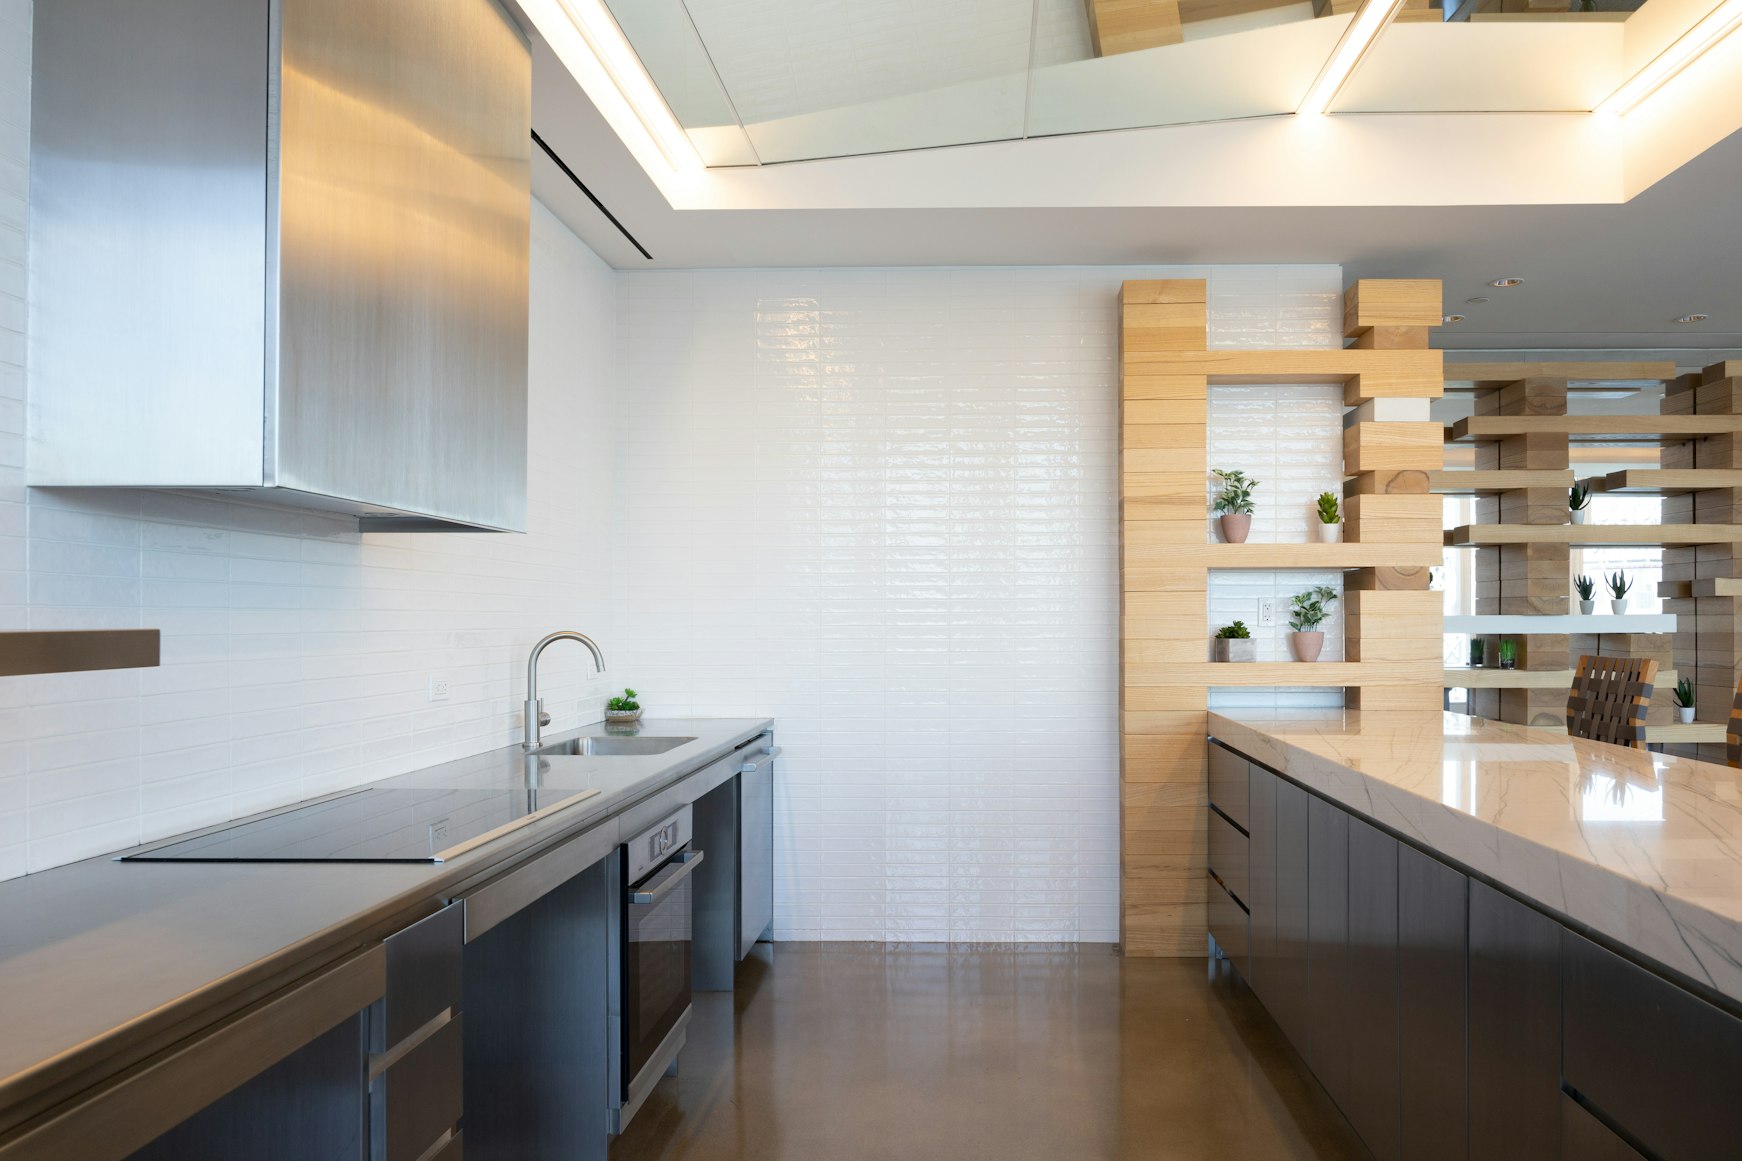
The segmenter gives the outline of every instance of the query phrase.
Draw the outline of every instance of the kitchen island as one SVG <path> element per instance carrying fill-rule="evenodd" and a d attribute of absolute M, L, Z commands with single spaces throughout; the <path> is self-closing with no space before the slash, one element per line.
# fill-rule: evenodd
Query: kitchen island
<path fill-rule="evenodd" d="M 1210 927 L 1218 952 L 1240 973 L 1377 1157 L 1712 1158 L 1730 1156 L 1742 1122 L 1726 1086 L 1742 1065 L 1742 799 L 1737 770 L 1459 715 L 1324 712 L 1209 715 Z"/>

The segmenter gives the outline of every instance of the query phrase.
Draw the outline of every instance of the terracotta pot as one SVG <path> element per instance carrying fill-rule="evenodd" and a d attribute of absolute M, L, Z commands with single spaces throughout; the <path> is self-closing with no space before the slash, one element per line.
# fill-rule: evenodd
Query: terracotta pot
<path fill-rule="evenodd" d="M 1342 526 L 1340 523 L 1334 524 L 1326 524 L 1321 522 L 1316 525 L 1319 542 L 1326 543 L 1337 543 L 1341 541 Z"/>
<path fill-rule="evenodd" d="M 1214 642 L 1215 652 L 1215 660 L 1219 662 L 1256 662 L 1256 640 L 1251 638 L 1215 638 Z"/>
<path fill-rule="evenodd" d="M 1219 517 L 1219 524 L 1221 533 L 1225 543 L 1245 543 L 1253 516 L 1249 513 L 1229 513 Z"/>
<path fill-rule="evenodd" d="M 1582 525 L 1586 524 L 1588 516 L 1588 508 L 1586 509 L 1569 509 L 1572 524 L 1577 525 Z"/>
<path fill-rule="evenodd" d="M 1298 632 L 1291 633 L 1293 645 L 1298 661 L 1303 662 L 1316 662 L 1323 648 L 1324 638 L 1324 631 Z"/>
<path fill-rule="evenodd" d="M 1683 724 L 1693 724 L 1695 712 L 1695 707 L 1681 707 L 1676 707 L 1679 721 Z"/>
<path fill-rule="evenodd" d="M 1619 615 L 1625 614 L 1628 602 L 1626 599 L 1611 599 L 1610 602 L 1612 613 Z"/>
<path fill-rule="evenodd" d="M 1579 600 L 1578 605 L 1580 614 L 1585 615 L 1593 615 L 1596 600 Z"/>

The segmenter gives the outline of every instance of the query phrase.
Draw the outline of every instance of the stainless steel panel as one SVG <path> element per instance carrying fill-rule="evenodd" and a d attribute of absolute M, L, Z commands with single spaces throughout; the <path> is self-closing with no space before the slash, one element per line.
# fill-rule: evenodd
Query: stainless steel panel
<path fill-rule="evenodd" d="M 468 944 L 604 859 L 614 854 L 618 844 L 616 827 L 600 826 L 581 834 L 467 895 L 464 900 L 465 939 Z"/>
<path fill-rule="evenodd" d="M 1249 801 L 1248 763 L 1245 758 L 1217 744 L 1209 744 L 1208 754 L 1210 803 L 1241 829 L 1248 829 Z"/>
<path fill-rule="evenodd" d="M 148 667 L 157 667 L 160 662 L 160 631 L 156 629 L 82 630 L 0 632 L 0 676 Z"/>
<path fill-rule="evenodd" d="M 277 195 L 280 285 L 274 479 L 279 485 L 499 528 L 525 527 L 527 300 L 529 263 L 530 68 L 528 50 L 517 29 L 490 0 L 367 0 L 287 0 L 282 18 L 281 133 Z"/>
<path fill-rule="evenodd" d="M 263 482 L 260 450 L 266 234 L 268 4 L 218 0 L 56 0 L 35 6 L 31 104 L 29 482 L 34 485 L 242 486 Z"/>
<path fill-rule="evenodd" d="M 686 805 L 650 828 L 626 840 L 628 881 L 633 886 L 650 871 L 690 842 L 693 830 L 693 812 L 691 806 Z"/>
<path fill-rule="evenodd" d="M 371 1051 L 388 1051 L 446 1010 L 460 1005 L 463 988 L 462 961 L 464 934 L 464 907 L 449 906 L 386 939 L 386 988 L 380 1015 L 372 1031 Z"/>
<path fill-rule="evenodd" d="M 692 843 L 709 853 L 705 865 L 695 876 L 692 898 L 692 988 L 698 991 L 731 991 L 735 983 L 740 912 L 738 786 L 735 779 L 714 789 L 694 802 Z"/>
<path fill-rule="evenodd" d="M 766 760 L 749 763 L 738 776 L 740 846 L 738 853 L 738 870 L 740 915 L 737 956 L 742 959 L 760 938 L 771 934 L 773 915 L 773 847 L 774 753 L 768 753 Z M 764 738 L 763 746 L 772 750 L 772 738 Z"/>
<path fill-rule="evenodd" d="M 463 1111 L 463 1022 L 457 1015 L 370 1082 L 371 1161 L 418 1161 L 459 1124 Z"/>
<path fill-rule="evenodd" d="M 1212 871 L 1227 890 L 1244 904 L 1249 902 L 1250 893 L 1249 852 L 1249 841 L 1247 836 L 1237 829 L 1223 816 L 1212 810 L 1209 814 L 1209 864 Z"/>

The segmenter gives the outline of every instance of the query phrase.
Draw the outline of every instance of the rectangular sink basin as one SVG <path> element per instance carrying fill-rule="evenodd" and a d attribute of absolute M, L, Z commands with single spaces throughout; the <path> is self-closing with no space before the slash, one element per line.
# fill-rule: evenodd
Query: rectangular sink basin
<path fill-rule="evenodd" d="M 556 756 L 643 756 L 664 753 L 696 739 L 690 737 L 615 736 L 584 736 L 541 747 L 538 753 Z"/>

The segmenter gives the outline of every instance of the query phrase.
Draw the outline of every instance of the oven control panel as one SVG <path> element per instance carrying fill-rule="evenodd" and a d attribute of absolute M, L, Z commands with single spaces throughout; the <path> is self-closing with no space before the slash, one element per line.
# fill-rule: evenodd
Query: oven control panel
<path fill-rule="evenodd" d="M 674 853 L 689 844 L 692 836 L 692 808 L 686 805 L 655 826 L 638 835 L 626 844 L 628 883 L 636 883 Z"/>

